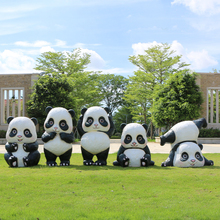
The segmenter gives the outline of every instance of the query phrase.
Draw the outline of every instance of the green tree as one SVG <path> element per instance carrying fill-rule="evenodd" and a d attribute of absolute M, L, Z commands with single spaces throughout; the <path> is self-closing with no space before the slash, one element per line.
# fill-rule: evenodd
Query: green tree
<path fill-rule="evenodd" d="M 76 100 L 72 94 L 73 89 L 72 85 L 68 82 L 68 78 L 66 75 L 58 74 L 53 74 L 52 76 L 48 75 L 43 75 L 38 78 L 33 87 L 33 92 L 30 96 L 30 98 L 27 102 L 27 110 L 29 117 L 36 117 L 38 120 L 40 128 L 42 128 L 46 115 L 45 110 L 47 106 L 58 107 L 63 107 L 67 109 L 74 109 L 75 111 L 76 104 Z"/>
<path fill-rule="evenodd" d="M 152 114 L 149 110 L 153 103 L 153 97 L 154 89 L 157 84 L 162 85 L 167 78 L 171 75 L 179 71 L 188 65 L 181 61 L 181 55 L 174 55 L 175 51 L 171 50 L 171 46 L 167 44 L 159 44 L 151 47 L 146 50 L 144 55 L 130 56 L 129 61 L 136 66 L 138 70 L 134 72 L 134 76 L 129 77 L 129 83 L 126 90 L 125 94 L 125 98 L 127 102 L 136 103 L 136 108 L 132 110 L 133 115 L 142 122 L 147 123 L 148 117 Z M 151 123 L 151 131 L 153 131 L 153 126 Z"/>
<path fill-rule="evenodd" d="M 97 80 L 99 81 L 98 88 L 100 94 L 103 98 L 102 102 L 104 106 L 109 107 L 112 113 L 118 109 L 119 107 L 123 105 L 125 101 L 123 100 L 124 92 L 126 88 L 127 83 L 127 79 L 124 77 L 119 75 L 109 74 L 100 74 Z"/>
<path fill-rule="evenodd" d="M 201 105 L 203 100 L 202 95 L 200 88 L 196 83 L 196 73 L 191 73 L 190 70 L 183 70 L 173 75 L 162 85 L 156 87 L 154 95 L 154 103 L 152 109 L 152 115 L 153 121 L 157 126 L 162 127 L 167 127 L 169 128 L 180 121 L 197 119 L 200 115 L 201 109 Z"/>

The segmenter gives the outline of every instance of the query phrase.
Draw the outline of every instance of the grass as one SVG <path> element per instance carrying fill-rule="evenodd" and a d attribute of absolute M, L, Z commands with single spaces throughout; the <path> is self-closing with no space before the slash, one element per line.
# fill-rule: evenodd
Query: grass
<path fill-rule="evenodd" d="M 152 159 L 157 164 L 153 167 L 141 168 L 131 168 L 113 167 L 112 162 L 116 159 L 116 154 L 110 154 L 108 158 L 108 166 L 100 167 L 87 167 L 82 165 L 82 158 L 81 154 L 73 154 L 71 160 L 71 166 L 67 167 L 46 167 L 44 154 L 41 155 L 41 159 L 38 166 L 30 168 L 9 168 L 4 159 L 3 154 L 0 154 L 0 181 L 1 185 L 0 190 L 0 220 L 32 220 L 36 219 L 43 220 L 65 219 L 63 220 L 76 219 L 85 219 L 106 220 L 115 219 L 119 220 L 144 219 L 220 219 L 220 154 L 206 154 L 205 156 L 215 162 L 215 166 L 211 167 L 193 168 L 160 167 L 160 163 L 166 159 L 168 155 L 164 154 L 152 154 Z"/>

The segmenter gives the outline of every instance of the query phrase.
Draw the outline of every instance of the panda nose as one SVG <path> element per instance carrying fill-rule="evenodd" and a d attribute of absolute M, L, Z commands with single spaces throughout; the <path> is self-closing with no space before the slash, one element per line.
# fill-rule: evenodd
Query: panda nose
<path fill-rule="evenodd" d="M 59 127 L 54 127 L 55 130 L 59 129 L 57 128 Z"/>
<path fill-rule="evenodd" d="M 135 146 L 136 144 L 136 142 L 132 142 L 132 146 Z"/>
<path fill-rule="evenodd" d="M 96 127 L 99 125 L 96 123 L 93 125 Z"/>
<path fill-rule="evenodd" d="M 18 138 L 21 138 L 23 136 L 21 135 L 17 135 Z"/>
<path fill-rule="evenodd" d="M 197 160 L 193 159 L 190 161 L 194 163 L 194 162 Z"/>

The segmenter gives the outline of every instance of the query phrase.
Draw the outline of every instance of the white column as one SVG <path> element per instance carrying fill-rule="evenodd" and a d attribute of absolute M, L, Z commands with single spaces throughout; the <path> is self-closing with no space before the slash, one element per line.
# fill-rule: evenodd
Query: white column
<path fill-rule="evenodd" d="M 213 123 L 213 89 L 211 89 L 211 96 L 210 109 L 211 112 L 210 117 L 210 123 Z"/>
<path fill-rule="evenodd" d="M 21 115 L 20 113 L 21 109 L 21 94 L 20 96 L 21 91 L 19 88 L 18 93 L 18 117 L 22 116 Z"/>
<path fill-rule="evenodd" d="M 220 90 L 216 89 L 216 123 L 219 123 L 219 91 Z"/>
<path fill-rule="evenodd" d="M 14 103 L 15 99 L 15 91 L 13 88 L 12 93 L 12 116 L 15 117 L 15 101 Z"/>
<path fill-rule="evenodd" d="M 7 117 L 5 118 L 8 118 L 10 113 L 9 99 L 9 90 L 7 88 L 6 92 L 7 90 Z"/>

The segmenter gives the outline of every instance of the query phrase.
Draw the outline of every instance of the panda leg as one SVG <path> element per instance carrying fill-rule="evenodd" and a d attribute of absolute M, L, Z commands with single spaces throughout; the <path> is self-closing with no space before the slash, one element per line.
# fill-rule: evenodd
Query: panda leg
<path fill-rule="evenodd" d="M 169 166 L 173 166 L 173 161 L 175 152 L 172 150 L 171 149 L 170 154 L 166 160 L 167 161 L 162 162 L 161 166 L 164 167 Z"/>
<path fill-rule="evenodd" d="M 211 160 L 208 160 L 208 159 L 204 157 L 205 161 L 204 167 L 205 166 L 213 166 L 214 164 L 215 163 Z"/>
<path fill-rule="evenodd" d="M 107 149 L 101 152 L 96 155 L 98 160 L 93 164 L 99 166 L 106 165 L 107 165 L 107 159 L 109 151 L 109 148 L 107 148 Z"/>
<path fill-rule="evenodd" d="M 83 158 L 84 159 L 83 164 L 87 166 L 90 166 L 94 164 L 93 160 L 92 160 L 94 155 L 85 150 L 81 145 L 81 150 Z"/>
<path fill-rule="evenodd" d="M 33 151 L 35 152 L 30 152 L 28 156 L 23 158 L 23 162 L 25 166 L 26 167 L 33 166 L 37 165 L 40 159 L 40 155 L 39 151 Z"/>
<path fill-rule="evenodd" d="M 44 151 L 47 162 L 45 163 L 49 166 L 57 166 L 57 165 L 56 161 L 55 163 L 57 156 L 52 153 L 44 148 Z"/>
<path fill-rule="evenodd" d="M 72 155 L 72 148 L 71 148 L 63 154 L 59 156 L 60 160 L 60 166 L 69 166 L 70 164 L 70 159 Z"/>
<path fill-rule="evenodd" d="M 14 156 L 10 153 L 6 153 L 5 152 L 4 157 L 6 161 L 10 167 L 18 167 L 17 157 Z"/>

